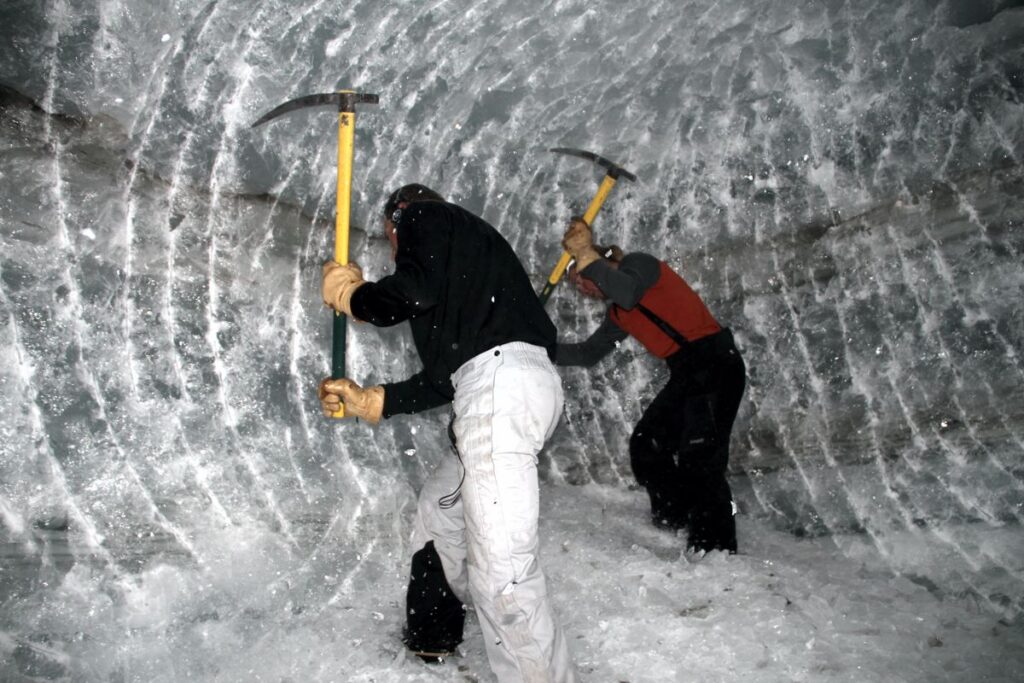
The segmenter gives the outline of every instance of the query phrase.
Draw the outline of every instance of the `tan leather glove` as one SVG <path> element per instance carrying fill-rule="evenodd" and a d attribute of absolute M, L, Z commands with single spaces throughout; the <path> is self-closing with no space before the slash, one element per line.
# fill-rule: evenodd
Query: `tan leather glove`
<path fill-rule="evenodd" d="M 328 377 L 320 381 L 318 388 L 318 395 L 324 415 L 331 416 L 338 412 L 341 408 L 341 400 L 339 391 L 333 384 L 338 381 Z M 331 388 L 335 390 L 333 394 L 327 387 L 331 384 Z"/>
<path fill-rule="evenodd" d="M 352 316 L 350 305 L 351 297 L 357 289 L 364 284 L 361 268 L 354 262 L 342 265 L 334 261 L 327 261 L 323 267 L 322 294 L 324 303 L 334 309 L 347 315 Z"/>
<path fill-rule="evenodd" d="M 377 424 L 382 416 L 384 401 L 384 388 L 380 386 L 363 388 L 347 378 L 337 379 L 326 378 L 319 384 L 318 395 L 325 415 L 330 416 L 337 412 L 344 403 L 345 416 L 349 416 L 361 418 L 373 424 Z"/>
<path fill-rule="evenodd" d="M 594 248 L 592 231 L 585 221 L 578 219 L 572 219 L 563 239 L 562 244 L 566 251 L 572 255 L 576 262 L 576 268 L 577 272 L 581 271 L 601 257 Z"/>

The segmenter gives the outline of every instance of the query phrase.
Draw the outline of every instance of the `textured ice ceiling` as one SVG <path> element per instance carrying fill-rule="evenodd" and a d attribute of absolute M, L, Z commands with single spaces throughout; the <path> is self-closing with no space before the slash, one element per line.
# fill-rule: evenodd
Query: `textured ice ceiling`
<path fill-rule="evenodd" d="M 1019 527 L 1024 510 L 1024 227 L 1024 8 L 1010 0 L 699 0 L 644 3 L 486 0 L 386 2 L 6 0 L 0 12 L 0 249 L 0 529 L 25 566 L 0 580 L 0 597 L 30 593 L 82 563 L 129 572 L 154 562 L 204 563 L 226 525 L 279 552 L 357 564 L 406 523 L 415 489 L 443 447 L 444 411 L 393 419 L 381 427 L 324 421 L 317 409 L 314 385 L 328 371 L 329 319 L 319 300 L 319 264 L 332 253 L 336 118 L 328 111 L 299 113 L 252 131 L 250 122 L 290 97 L 345 88 L 380 94 L 380 105 L 360 109 L 357 126 L 352 255 L 375 278 L 390 268 L 377 217 L 384 192 L 403 182 L 425 182 L 488 219 L 508 238 L 539 285 L 557 259 L 563 223 L 596 191 L 599 170 L 546 151 L 553 146 L 583 147 L 616 160 L 640 177 L 617 188 L 595 224 L 599 239 L 662 256 L 697 286 L 717 316 L 732 327 L 746 356 L 750 380 L 733 439 L 732 479 L 741 511 L 802 534 L 866 538 L 901 567 L 907 543 L 938 553 L 943 567 L 997 608 L 1019 610 L 1024 569 L 1008 549 L 986 541 L 988 530 Z M 595 370 L 566 370 L 567 414 L 544 458 L 543 473 L 551 482 L 629 487 L 629 430 L 665 377 L 662 367 L 630 342 Z M 402 378 L 419 368 L 406 330 L 367 329 L 350 327 L 350 373 L 364 383 Z M 549 304 L 563 339 L 580 339 L 595 327 L 603 311 L 563 287 Z"/>

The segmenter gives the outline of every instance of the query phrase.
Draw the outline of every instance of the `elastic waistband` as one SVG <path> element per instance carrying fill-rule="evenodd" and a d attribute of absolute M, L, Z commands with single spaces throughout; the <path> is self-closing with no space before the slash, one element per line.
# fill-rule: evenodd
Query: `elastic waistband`
<path fill-rule="evenodd" d="M 535 363 L 541 367 L 549 367 L 551 363 L 546 350 L 542 347 L 524 342 L 509 342 L 491 348 L 473 357 L 458 368 L 451 376 L 452 385 L 457 387 L 460 379 L 492 362 L 504 355 L 513 355 L 519 362 Z"/>

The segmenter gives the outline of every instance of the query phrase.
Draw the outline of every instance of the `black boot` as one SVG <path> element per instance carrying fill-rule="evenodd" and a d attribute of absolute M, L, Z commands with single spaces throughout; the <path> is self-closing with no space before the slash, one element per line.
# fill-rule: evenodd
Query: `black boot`
<path fill-rule="evenodd" d="M 649 496 L 651 501 L 651 513 L 652 523 L 657 527 L 670 530 L 678 530 L 687 528 L 689 520 L 689 507 L 680 498 L 677 493 L 648 489 Z"/>
<path fill-rule="evenodd" d="M 735 519 L 733 515 L 732 504 L 731 500 L 725 503 L 719 502 L 713 505 L 694 512 L 691 516 L 687 547 L 687 551 L 701 551 L 724 550 L 734 555 L 737 551 L 737 545 Z"/>
<path fill-rule="evenodd" d="M 403 633 L 403 642 L 417 656 L 427 663 L 439 663 L 445 657 L 454 654 L 456 646 L 461 642 L 465 618 L 465 608 L 453 593 L 445 577 L 440 559 L 431 540 L 413 556 L 410 580 L 407 595 L 407 621 Z"/>

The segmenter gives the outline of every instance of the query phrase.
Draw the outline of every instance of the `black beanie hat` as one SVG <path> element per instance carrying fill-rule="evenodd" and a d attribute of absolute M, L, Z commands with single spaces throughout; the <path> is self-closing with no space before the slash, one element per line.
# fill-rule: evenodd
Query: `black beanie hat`
<path fill-rule="evenodd" d="M 398 222 L 395 214 L 401 202 L 412 203 L 418 201 L 444 201 L 443 197 L 432 189 L 421 184 L 414 183 L 405 185 L 396 190 L 390 194 L 384 206 L 384 216 L 393 221 Z"/>

